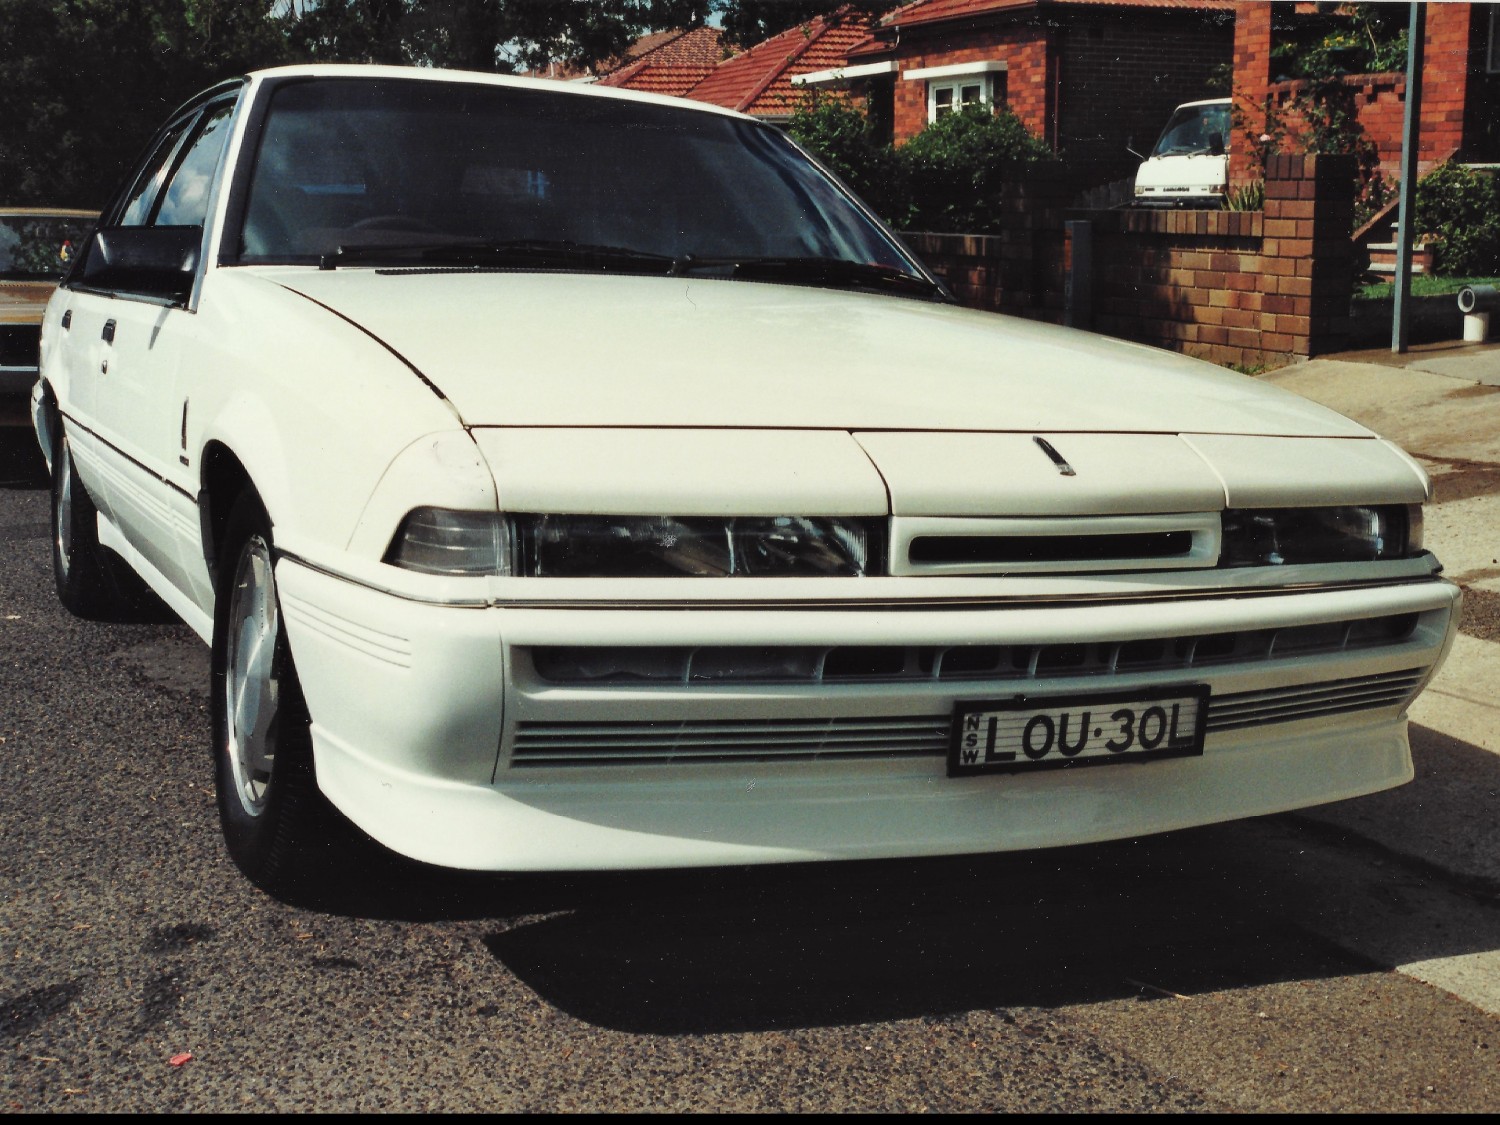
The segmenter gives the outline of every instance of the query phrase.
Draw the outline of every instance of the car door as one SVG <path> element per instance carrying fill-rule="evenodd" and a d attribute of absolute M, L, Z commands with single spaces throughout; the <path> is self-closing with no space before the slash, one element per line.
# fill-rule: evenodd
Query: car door
<path fill-rule="evenodd" d="M 65 299 L 57 328 L 56 363 L 48 371 L 78 472 L 100 512 L 114 520 L 114 490 L 112 483 L 119 459 L 101 436 L 100 388 L 109 371 L 109 358 L 118 327 L 119 295 L 83 286 L 77 282 L 77 265 L 61 287 Z M 101 217 L 101 225 L 129 218 L 134 225 L 143 222 L 193 119 L 191 115 L 172 123 L 155 138 L 125 192 Z"/>
<path fill-rule="evenodd" d="M 187 408 L 181 367 L 195 329 L 195 310 L 122 292 L 109 294 L 96 340 L 92 319 L 85 329 L 90 344 L 98 349 L 94 429 L 106 470 L 109 514 L 131 546 L 171 584 L 187 590 L 186 545 L 200 560 L 196 473 L 181 448 Z M 118 225 L 202 227 L 207 219 L 235 103 L 233 96 L 210 102 L 183 124 L 181 139 L 162 166 L 155 188 L 127 207 Z"/>

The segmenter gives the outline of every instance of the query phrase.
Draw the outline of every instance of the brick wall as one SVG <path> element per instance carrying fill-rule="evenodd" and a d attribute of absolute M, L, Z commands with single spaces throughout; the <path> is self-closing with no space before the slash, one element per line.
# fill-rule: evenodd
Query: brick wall
<path fill-rule="evenodd" d="M 1399 180 L 1406 97 L 1405 73 L 1347 75 L 1341 80 L 1350 91 L 1353 106 L 1366 138 L 1377 146 L 1382 173 L 1393 183 Z M 1419 176 L 1462 149 L 1465 114 L 1461 104 L 1455 109 L 1453 97 L 1424 70 L 1422 116 L 1419 132 L 1418 155 Z M 1296 97 L 1306 89 L 1305 81 L 1278 82 L 1269 87 L 1270 104 L 1281 118 L 1293 139 L 1305 135 L 1306 126 L 1296 108 Z"/>
<path fill-rule="evenodd" d="M 1500 161 L 1500 76 L 1485 73 L 1485 56 L 1490 14 L 1488 5 L 1454 2 L 1426 4 L 1422 105 L 1418 150 L 1419 175 L 1452 156 L 1471 161 Z M 1244 141 L 1265 130 L 1265 117 L 1258 107 L 1269 104 L 1288 126 L 1293 143 L 1306 129 L 1293 103 L 1306 86 L 1305 82 L 1263 82 L 1269 63 L 1270 24 L 1268 4 L 1247 4 L 1236 12 L 1236 102 L 1245 125 L 1237 131 L 1231 161 L 1231 182 L 1242 183 L 1259 176 Z M 1377 147 L 1383 174 L 1393 183 L 1399 176 L 1406 93 L 1405 73 L 1350 75 L 1342 80 L 1349 89 L 1363 132 Z"/>
<path fill-rule="evenodd" d="M 1463 146 L 1465 107 L 1469 91 L 1470 28 L 1473 14 L 1469 3 L 1428 4 L 1426 10 L 1419 159 L 1429 162 L 1442 159 Z M 1482 68 L 1485 60 L 1481 54 L 1476 62 Z"/>
<path fill-rule="evenodd" d="M 1345 156 L 1277 156 L 1268 161 L 1267 198 L 1264 212 L 1128 211 L 1070 212 L 1053 184 L 1028 185 L 1008 200 L 999 233 L 989 236 L 909 234 L 907 243 L 947 280 L 966 306 L 1062 322 L 1068 250 L 1064 224 L 1067 219 L 1088 219 L 1093 227 L 1093 327 L 1099 331 L 1223 363 L 1270 366 L 1339 349 L 1347 326 L 1354 267 L 1351 243 L 1353 159 Z"/>

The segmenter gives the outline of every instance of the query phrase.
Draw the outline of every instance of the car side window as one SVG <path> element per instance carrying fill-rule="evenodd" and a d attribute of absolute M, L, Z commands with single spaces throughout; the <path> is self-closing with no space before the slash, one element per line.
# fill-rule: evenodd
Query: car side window
<path fill-rule="evenodd" d="M 139 226 L 146 225 L 159 186 L 164 178 L 172 156 L 176 151 L 183 135 L 191 121 L 190 117 L 175 125 L 164 134 L 138 176 L 116 225 L 123 226 Z"/>
<path fill-rule="evenodd" d="M 155 226 L 181 226 L 202 225 L 206 219 L 210 190 L 228 134 L 232 101 L 208 108 L 194 136 L 182 152 L 164 190 L 159 195 L 149 224 Z"/>

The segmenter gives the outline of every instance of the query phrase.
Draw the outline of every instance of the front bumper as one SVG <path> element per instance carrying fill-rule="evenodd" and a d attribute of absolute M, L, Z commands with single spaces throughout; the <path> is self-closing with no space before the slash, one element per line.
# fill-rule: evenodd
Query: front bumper
<path fill-rule="evenodd" d="M 951 854 L 1065 845 L 1126 837 L 1318 804 L 1387 789 L 1411 779 L 1404 707 L 1442 662 L 1455 630 L 1458 590 L 1442 580 L 1233 597 L 1004 608 L 566 608 L 424 604 L 329 575 L 284 557 L 276 568 L 284 618 L 311 715 L 319 785 L 336 806 L 378 841 L 417 860 L 458 868 L 511 871 L 613 869 Z M 1032 662 L 1026 680 L 907 677 L 878 682 L 555 683 L 540 677 L 530 654 L 546 646 L 1083 645 L 1282 629 L 1396 616 L 1414 621 L 1408 635 L 1368 648 L 1267 654 L 1256 660 L 1081 672 Z M 1214 699 L 1203 757 L 955 780 L 945 773 L 946 724 L 957 699 L 1058 695 L 1191 682 L 1209 684 Z M 789 743 L 777 732 L 889 723 L 889 753 L 843 755 L 837 738 Z M 683 753 L 679 730 L 730 730 L 723 754 Z M 548 757 L 559 730 L 565 743 L 589 753 Z"/>

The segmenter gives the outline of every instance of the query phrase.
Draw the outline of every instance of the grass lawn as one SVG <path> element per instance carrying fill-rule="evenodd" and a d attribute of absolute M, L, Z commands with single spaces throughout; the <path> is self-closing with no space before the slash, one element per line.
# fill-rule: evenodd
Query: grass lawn
<path fill-rule="evenodd" d="M 1416 296 L 1438 296 L 1456 294 L 1463 288 L 1470 285 L 1485 285 L 1500 286 L 1500 278 L 1459 278 L 1422 274 L 1412 276 L 1411 295 Z M 1354 294 L 1355 299 L 1368 300 L 1386 299 L 1394 297 L 1394 285 L 1390 281 L 1357 287 Z"/>

